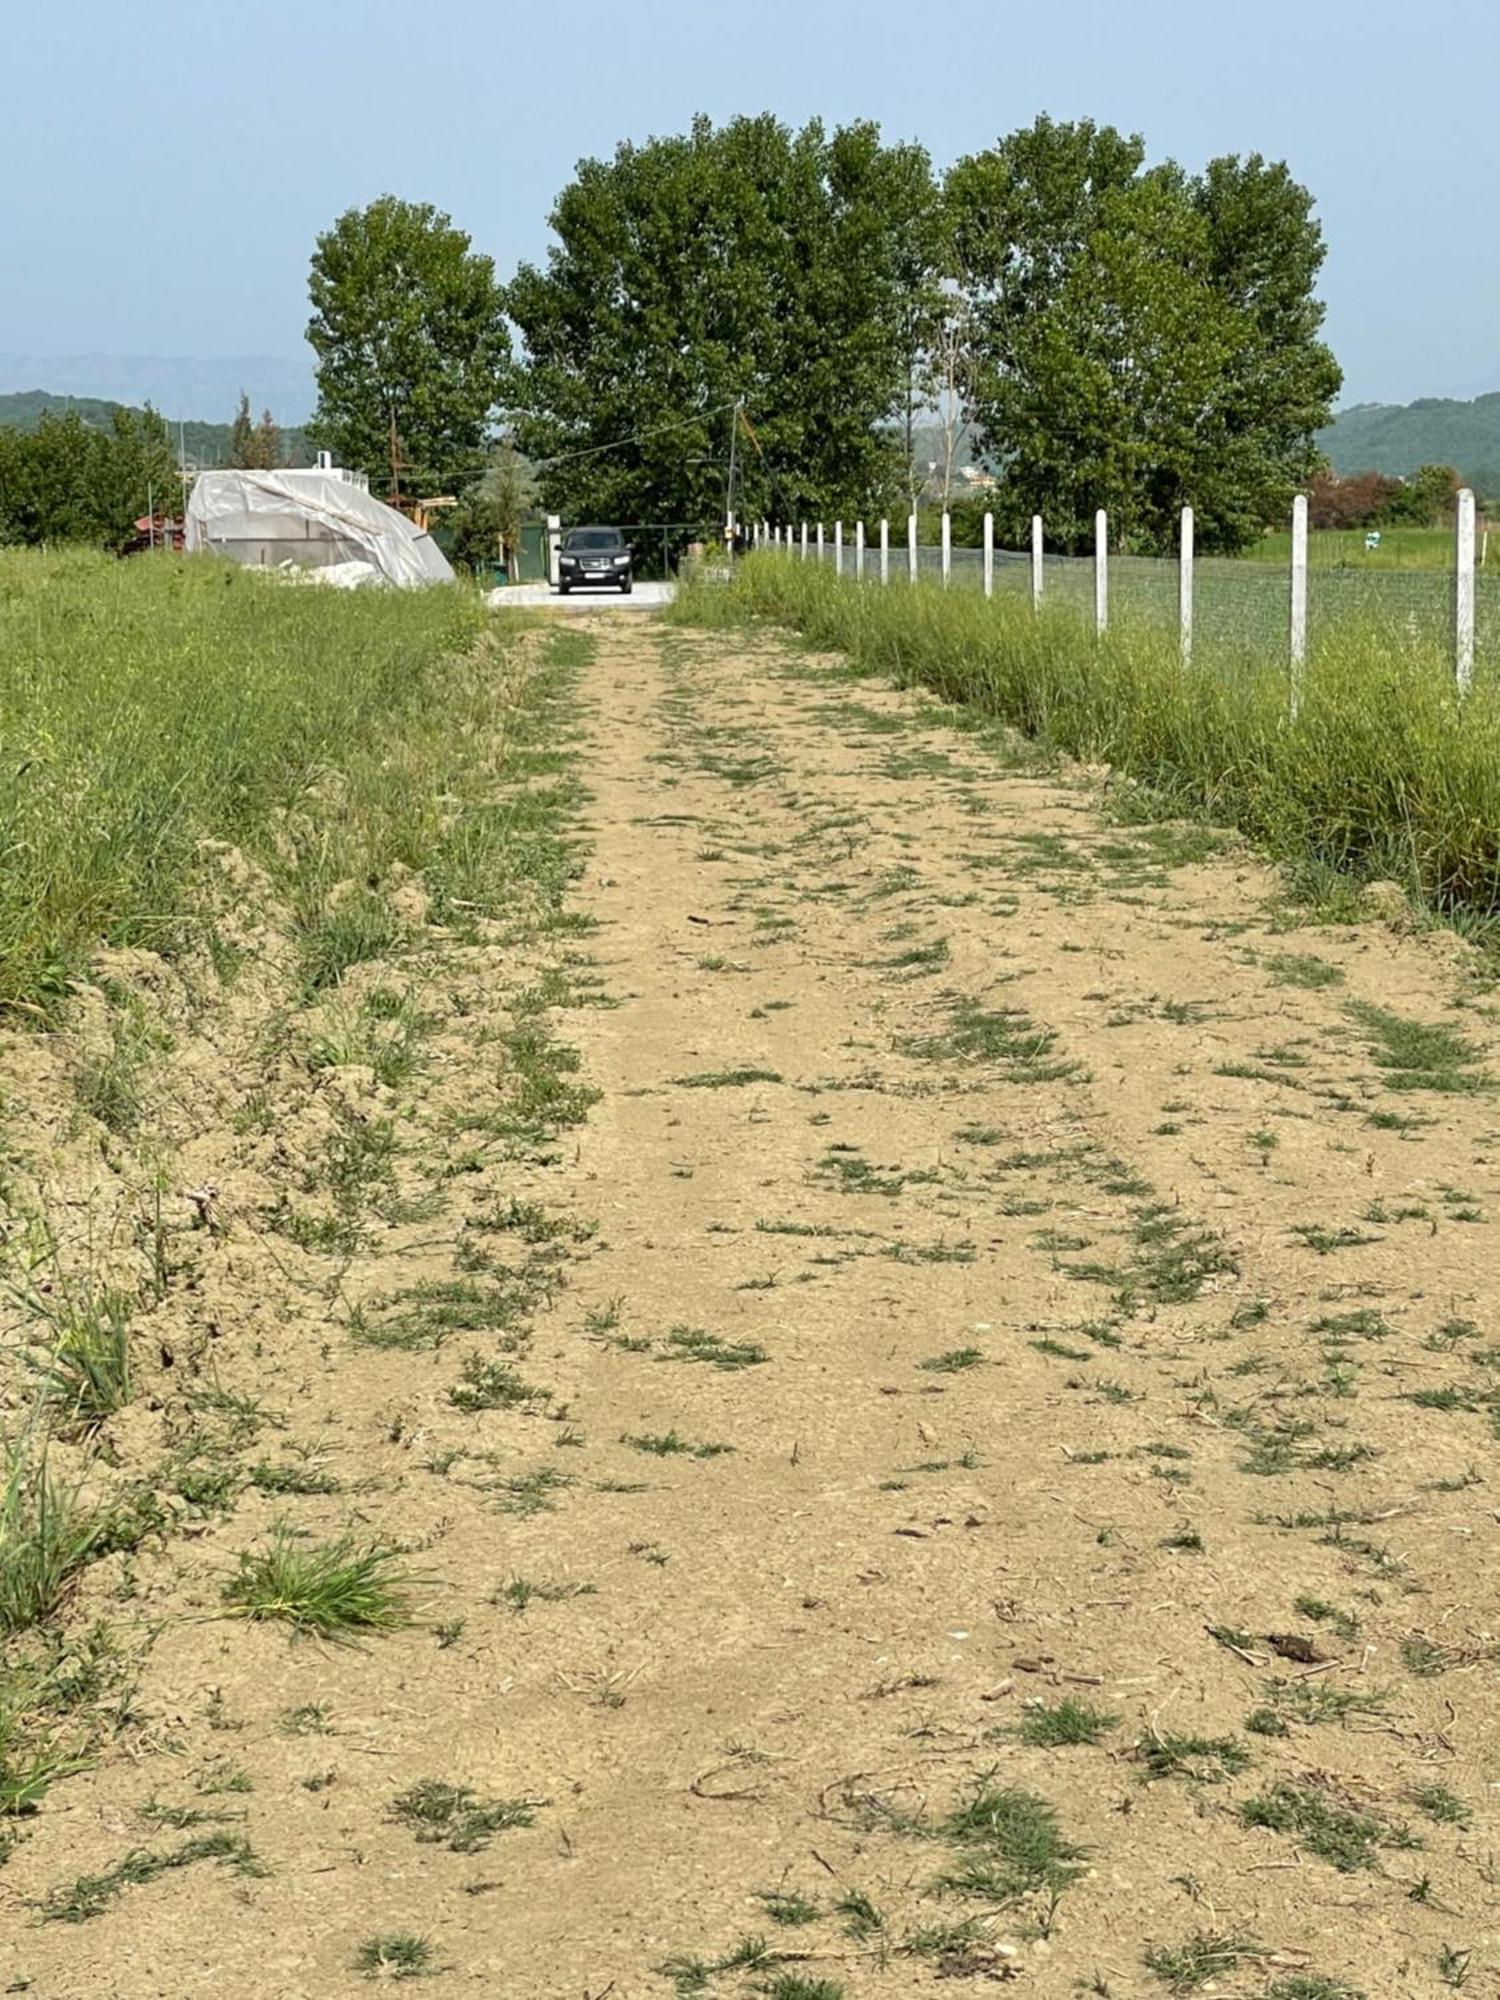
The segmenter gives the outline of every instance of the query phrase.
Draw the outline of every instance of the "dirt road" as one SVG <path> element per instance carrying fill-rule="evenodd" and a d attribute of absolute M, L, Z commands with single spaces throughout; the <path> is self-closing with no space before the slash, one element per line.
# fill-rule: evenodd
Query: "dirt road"
<path fill-rule="evenodd" d="M 558 2000 L 697 1995 L 859 2000 L 1015 1985 L 1024 1994 L 1374 1996 L 1500 1992 L 1495 1913 L 1496 1633 L 1492 1414 L 1500 1404 L 1495 1271 L 1497 1026 L 1463 948 L 1367 922 L 1299 929 L 1254 857 L 1195 827 L 1121 821 L 1098 774 L 1037 772 L 1000 741 L 773 638 L 608 625 L 583 680 L 587 867 L 568 904 L 595 926 L 510 953 L 497 936 L 432 971 L 430 1054 L 419 1086 L 348 1082 L 397 1118 L 402 1182 L 420 1166 L 448 1206 L 401 1213 L 337 1271 L 230 1225 L 203 1282 L 224 1305 L 218 1393 L 256 1401 L 254 1456 L 324 1468 L 335 1491 L 257 1483 L 134 1581 L 164 1625 L 143 1666 L 128 1751 L 63 1784 L 2 1875 L 12 1975 L 37 1999 L 348 1995 L 409 1971 L 431 1992 Z M 224 1575 L 276 1524 L 397 1539 L 422 1579 L 415 1624 L 342 1647 L 219 1615 Z M 486 1146 L 529 1020 L 580 1052 L 548 1087 L 601 1093 L 584 1118 L 503 1157 Z M 35 1921 L 49 1899 L 196 1824 L 247 1839 L 255 1866 L 211 1854 L 123 1883 L 87 1921 Z M 240 1143 L 241 1174 L 294 1182 L 293 1130 Z M 463 1310 L 462 1276 L 499 1288 L 529 1284 L 527 1318 Z"/>

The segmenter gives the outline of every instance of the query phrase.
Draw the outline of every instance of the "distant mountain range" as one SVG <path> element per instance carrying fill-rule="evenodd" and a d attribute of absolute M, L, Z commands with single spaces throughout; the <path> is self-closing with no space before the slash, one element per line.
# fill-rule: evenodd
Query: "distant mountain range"
<path fill-rule="evenodd" d="M 1339 412 L 1317 440 L 1340 476 L 1369 469 L 1404 478 L 1424 464 L 1451 465 L 1485 498 L 1500 498 L 1500 391 L 1469 400 L 1422 399 L 1407 405 L 1363 404 Z"/>
<path fill-rule="evenodd" d="M 316 402 L 311 361 L 259 356 L 210 359 L 94 355 L 60 358 L 0 356 L 0 423 L 31 428 L 44 407 L 74 407 L 91 422 L 107 422 L 110 405 L 139 406 L 150 401 L 175 427 L 182 418 L 187 456 L 202 465 L 227 462 L 229 424 L 242 390 L 249 395 L 255 419 L 267 406 L 282 427 L 289 463 L 309 463 L 312 453 L 300 428 Z M 1500 499 L 1500 391 L 1469 400 L 1427 398 L 1406 405 L 1362 404 L 1340 411 L 1317 439 L 1339 474 L 1370 470 L 1406 477 L 1427 462 L 1451 465 L 1486 498 Z M 928 419 L 916 427 L 914 455 L 920 465 L 942 458 L 941 430 Z M 963 433 L 956 458 L 960 465 L 974 456 L 972 437 Z"/>
<path fill-rule="evenodd" d="M 52 394 L 139 406 L 149 403 L 170 420 L 232 418 L 242 391 L 249 396 L 256 419 L 266 407 L 283 426 L 304 424 L 315 406 L 316 396 L 311 353 L 304 358 L 248 356 L 209 359 L 153 356 L 123 357 L 98 353 L 67 357 L 0 355 L 0 393 L 32 390 L 43 383 Z"/>
<path fill-rule="evenodd" d="M 108 428 L 114 409 L 138 407 L 96 397 L 67 395 L 47 390 L 30 390 L 0 395 L 0 426 L 27 431 L 34 430 L 45 411 L 62 413 L 73 411 L 92 427 Z M 199 421 L 179 421 L 167 418 L 174 444 L 179 444 L 189 464 L 198 468 L 227 465 L 230 461 L 230 424 Z M 292 466 L 312 464 L 314 451 L 304 431 L 295 425 L 282 427 L 282 462 Z M 253 410 L 258 422 L 260 410 Z"/>

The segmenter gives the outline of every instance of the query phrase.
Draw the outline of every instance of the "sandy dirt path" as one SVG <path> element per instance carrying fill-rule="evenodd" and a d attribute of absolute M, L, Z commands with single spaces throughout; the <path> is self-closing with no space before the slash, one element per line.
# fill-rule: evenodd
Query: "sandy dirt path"
<path fill-rule="evenodd" d="M 1097 775 L 1029 768 L 1001 740 L 774 638 L 609 626 L 585 676 L 588 867 L 571 900 L 597 927 L 570 948 L 614 1004 L 547 1014 L 600 1101 L 526 1163 L 483 1166 L 484 1200 L 536 1203 L 554 1222 L 561 1280 L 509 1353 L 537 1395 L 513 1408 L 454 1405 L 465 1356 L 494 1360 L 493 1330 L 416 1349 L 351 1341 L 346 1305 L 387 1301 L 453 1271 L 455 1216 L 407 1222 L 328 1299 L 258 1263 L 254 1369 L 240 1356 L 289 1442 L 315 1445 L 342 1492 L 278 1503 L 256 1492 L 170 1558 L 176 1617 L 149 1654 L 135 1750 L 64 1786 L 4 1874 L 16 1990 L 43 1996 L 320 1996 L 368 1991 L 354 1958 L 371 1937 L 426 1940 L 425 1992 L 571 2000 L 703 1994 L 806 2000 L 975 1992 L 1374 1996 L 1497 1992 L 1493 1412 L 1500 1404 L 1495 1258 L 1497 1025 L 1462 948 L 1377 924 L 1293 928 L 1272 876 L 1233 843 L 1178 824 L 1123 824 Z M 420 1622 L 354 1650 L 213 1616 L 225 1566 L 290 1506 L 301 1524 L 398 1536 L 427 1580 Z M 150 1802 L 230 1812 L 268 1873 L 204 1862 L 131 1886 L 85 1923 L 33 1921 L 58 1885 L 133 1848 Z M 477 955 L 411 1143 L 453 1157 L 454 1106 L 489 1102 L 512 1002 L 483 996 L 514 969 Z M 465 1787 L 519 1824 L 422 1824 L 394 1803 L 425 1783 Z"/>

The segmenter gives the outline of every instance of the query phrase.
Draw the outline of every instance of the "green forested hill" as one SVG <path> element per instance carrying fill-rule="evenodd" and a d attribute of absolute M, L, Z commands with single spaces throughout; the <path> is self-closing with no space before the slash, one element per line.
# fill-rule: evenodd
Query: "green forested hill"
<path fill-rule="evenodd" d="M 40 390 L 0 394 L 0 426 L 33 431 L 45 411 L 74 412 L 91 426 L 108 429 L 114 410 L 125 406 L 101 399 L 68 396 Z M 201 467 L 230 463 L 230 424 L 190 420 L 182 425 L 182 444 L 189 460 Z M 314 453 L 303 430 L 295 426 L 282 427 L 283 462 L 291 466 L 311 464 Z M 170 427 L 176 444 L 179 428 L 174 422 Z M 253 408 L 256 419 L 261 412 Z"/>
<path fill-rule="evenodd" d="M 1484 496 L 1500 498 L 1500 395 L 1498 391 L 1470 401 L 1428 398 L 1403 406 L 1376 404 L 1358 405 L 1338 413 L 1329 427 L 1319 433 L 1319 444 L 1340 476 L 1371 469 L 1395 476 L 1408 476 L 1423 464 L 1450 464 Z"/>

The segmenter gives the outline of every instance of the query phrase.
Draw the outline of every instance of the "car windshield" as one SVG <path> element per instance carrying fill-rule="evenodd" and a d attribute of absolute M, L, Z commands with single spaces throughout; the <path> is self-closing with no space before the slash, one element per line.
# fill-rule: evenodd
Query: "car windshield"
<path fill-rule="evenodd" d="M 618 551 L 624 547 L 623 536 L 615 529 L 599 528 L 570 531 L 566 537 L 563 546 L 568 552 L 587 551 Z"/>

